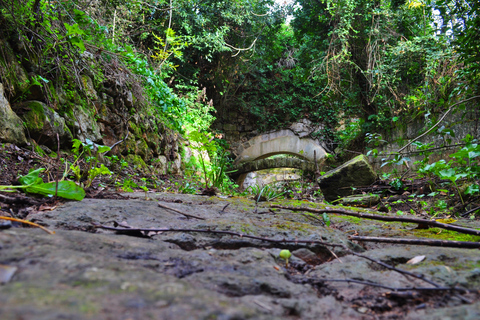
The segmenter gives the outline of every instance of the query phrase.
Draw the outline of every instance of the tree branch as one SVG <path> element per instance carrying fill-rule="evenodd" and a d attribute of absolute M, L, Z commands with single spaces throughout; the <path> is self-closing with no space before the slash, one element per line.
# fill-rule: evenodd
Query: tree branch
<path fill-rule="evenodd" d="M 299 207 L 286 207 L 278 205 L 271 205 L 272 208 L 277 208 L 295 211 L 306 211 L 319 214 L 328 213 L 334 213 L 347 215 L 361 218 L 384 221 L 395 222 L 405 222 L 412 223 L 445 229 L 455 231 L 461 233 L 475 235 L 480 236 L 480 230 L 472 229 L 450 224 L 441 223 L 436 221 L 430 220 L 421 219 L 404 217 L 382 216 L 383 215 L 368 214 L 357 212 L 348 211 L 343 209 L 328 209 L 320 210 L 311 208 Z"/>
<path fill-rule="evenodd" d="M 237 50 L 237 52 L 236 54 L 231 57 L 233 57 L 237 56 L 241 51 L 247 51 L 251 49 L 255 44 L 258 38 L 259 37 L 257 37 L 248 48 L 237 48 L 233 46 L 226 43 L 224 44 L 228 47 L 232 49 Z"/>
<path fill-rule="evenodd" d="M 451 241 L 445 240 L 421 239 L 416 239 L 394 238 L 379 237 L 357 236 L 349 236 L 349 239 L 359 241 L 375 242 L 394 243 L 398 244 L 421 245 L 432 246 L 447 247 L 451 247 L 471 249 L 476 249 L 480 248 L 480 242 Z"/>

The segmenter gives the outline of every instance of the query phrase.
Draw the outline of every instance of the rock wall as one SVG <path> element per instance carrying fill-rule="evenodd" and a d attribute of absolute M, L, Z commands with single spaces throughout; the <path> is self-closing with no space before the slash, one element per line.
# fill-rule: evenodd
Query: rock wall
<path fill-rule="evenodd" d="M 98 81 L 92 74 L 81 74 L 77 86 L 67 85 L 64 80 L 51 81 L 38 84 L 38 77 L 32 72 L 28 73 L 16 57 L 20 53 L 12 48 L 8 42 L 0 39 L 0 44 L 3 48 L 0 58 L 0 141 L 22 145 L 32 144 L 42 146 L 42 149 L 56 151 L 59 141 L 61 149 L 68 150 L 72 147 L 72 139 L 89 140 L 102 145 L 115 146 L 111 152 L 143 166 L 154 163 L 159 173 L 167 173 L 180 174 L 182 165 L 179 149 L 179 135 L 167 127 L 154 115 L 149 114 L 147 106 L 136 97 L 134 90 L 130 90 L 116 80 L 106 77 Z"/>
<path fill-rule="evenodd" d="M 468 105 L 464 111 L 450 114 L 443 120 L 433 132 L 417 140 L 424 144 L 433 143 L 432 148 L 435 148 L 434 153 L 428 157 L 430 163 L 443 159 L 450 161 L 449 155 L 457 151 L 459 146 L 463 144 L 462 140 L 469 134 L 474 138 L 480 140 L 480 105 L 473 103 Z M 385 143 L 377 147 L 370 146 L 387 154 L 391 152 L 396 152 L 407 143 L 421 135 L 426 130 L 425 121 L 419 119 L 407 125 L 393 128 L 388 132 L 383 132 L 383 139 L 391 143 Z M 409 167 L 414 167 L 414 162 L 424 158 L 413 144 L 402 151 L 402 155 L 410 159 L 408 163 Z M 376 170 L 390 170 L 387 165 L 381 169 L 383 155 L 376 158 L 370 157 L 368 158 Z"/>

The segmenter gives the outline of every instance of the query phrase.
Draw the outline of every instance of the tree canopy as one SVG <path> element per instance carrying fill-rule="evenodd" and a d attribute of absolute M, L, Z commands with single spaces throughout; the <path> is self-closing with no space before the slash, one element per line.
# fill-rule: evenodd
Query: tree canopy
<path fill-rule="evenodd" d="M 71 70 L 88 70 L 97 77 L 105 77 L 117 69 L 106 66 L 115 61 L 124 65 L 133 77 L 118 77 L 126 87 L 135 87 L 138 96 L 150 101 L 169 123 L 181 131 L 201 125 L 205 130 L 212 122 L 214 108 L 232 108 L 241 110 L 256 119 L 260 130 L 269 130 L 305 118 L 323 125 L 317 135 L 323 137 L 330 151 L 355 139 L 359 134 L 418 117 L 427 117 L 446 108 L 448 102 L 479 93 L 479 4 L 475 1 L 421 0 L 300 0 L 281 4 L 272 0 L 199 1 L 193 0 L 80 0 L 74 1 L 0 0 L 1 24 L 11 38 L 19 37 L 31 57 L 25 64 L 46 81 L 63 76 L 66 82 L 82 86 L 77 76 L 72 78 Z M 103 71 L 94 70 L 84 58 L 86 53 L 97 55 L 105 66 Z M 342 123 L 344 130 L 337 130 Z"/>

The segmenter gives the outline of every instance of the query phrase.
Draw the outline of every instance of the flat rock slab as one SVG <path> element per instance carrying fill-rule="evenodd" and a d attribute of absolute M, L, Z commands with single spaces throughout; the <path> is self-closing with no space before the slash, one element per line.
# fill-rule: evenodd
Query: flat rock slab
<path fill-rule="evenodd" d="M 92 222 L 111 225 L 113 221 L 124 222 L 133 227 L 226 230 L 275 239 L 309 239 L 343 244 L 358 252 L 364 251 L 361 247 L 348 241 L 343 233 L 309 220 L 305 215 L 284 211 L 269 211 L 268 206 L 255 209 L 254 202 L 243 199 L 224 199 L 185 195 L 148 194 L 162 204 L 207 220 L 189 219 L 173 211 L 159 207 L 155 200 L 145 201 L 141 195 L 129 200 L 100 200 L 86 199 L 81 202 L 69 202 L 52 211 L 33 213 L 28 218 L 57 231 L 54 236 L 37 229 L 16 228 L 0 231 L 0 264 L 18 268 L 10 281 L 0 286 L 0 319 L 290 319 L 318 319 L 427 318 L 436 312 L 441 318 L 479 319 L 480 303 L 464 304 L 458 299 L 443 293 L 430 297 L 420 296 L 415 299 L 400 300 L 388 297 L 385 289 L 342 282 L 321 282 L 326 279 L 353 278 L 394 286 L 427 285 L 423 282 L 414 281 L 357 256 L 347 255 L 343 250 L 302 243 L 278 244 L 227 235 L 193 232 L 166 232 L 145 238 L 116 234 L 111 231 L 92 228 Z M 445 285 L 456 283 L 472 290 L 480 286 L 480 256 L 476 250 L 417 247 L 392 247 L 362 253 L 377 259 L 421 273 Z M 289 249 L 293 254 L 288 267 L 277 257 L 281 249 Z M 405 261 L 421 253 L 428 258 L 418 265 L 407 266 Z M 467 298 L 476 301 L 476 294 L 467 294 Z"/>

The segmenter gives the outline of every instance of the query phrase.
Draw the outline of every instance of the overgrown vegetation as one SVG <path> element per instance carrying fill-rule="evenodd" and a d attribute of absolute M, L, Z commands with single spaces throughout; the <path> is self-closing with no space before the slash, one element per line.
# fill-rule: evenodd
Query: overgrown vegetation
<path fill-rule="evenodd" d="M 188 140 L 183 153 L 188 181 L 177 182 L 177 191 L 194 194 L 199 189 L 210 189 L 232 194 L 237 186 L 226 176 L 231 158 L 222 131 L 211 130 L 220 122 L 231 120 L 232 114 L 253 120 L 253 126 L 257 133 L 285 127 L 299 120 L 308 119 L 317 129 L 311 136 L 321 139 L 327 152 L 342 160 L 349 157 L 347 150 L 384 158 L 384 164 L 392 165 L 388 183 L 398 191 L 403 190 L 406 171 L 418 178 L 427 178 L 428 192 L 434 199 L 428 206 L 456 213 L 455 201 L 461 203 L 464 214 L 478 198 L 478 133 L 469 132 L 455 148 L 450 160 L 430 161 L 429 156 L 433 149 L 451 145 L 454 131 L 440 122 L 448 114 L 478 113 L 480 61 L 478 55 L 480 43 L 478 36 L 480 5 L 472 1 L 424 0 L 322 0 L 316 1 L 298 0 L 281 6 L 272 0 L 204 1 L 177 0 L 141 1 L 81 0 L 77 1 L 0 0 L 0 26 L 3 31 L 0 56 L 0 79 L 11 104 L 38 98 L 60 115 L 70 115 L 78 107 L 98 120 L 106 107 L 94 102 L 90 88 L 112 94 L 109 106 L 120 119 L 125 141 L 131 131 L 134 135 L 162 134 L 158 127 L 160 122 Z M 130 176 L 119 182 L 118 176 L 128 165 L 123 158 L 110 155 L 108 147 L 74 136 L 74 140 L 62 142 L 64 148 L 72 150 L 74 161 L 65 160 L 65 176 L 90 187 L 97 176 L 111 176 L 114 186 L 125 190 L 157 188 L 162 182 Z M 421 122 L 424 135 L 441 135 L 442 141 L 434 145 L 415 141 L 416 149 L 425 156 L 411 168 L 403 169 L 409 158 L 402 152 L 383 154 L 379 151 L 393 126 L 406 128 L 411 122 Z M 262 188 L 252 193 L 291 196 L 309 190 L 316 192 L 311 186 L 291 183 L 278 190 Z M 158 163 L 143 164 L 141 159 L 129 165 L 145 166 L 155 175 Z M 131 92 L 128 106 L 112 96 Z M 146 116 L 159 120 L 147 124 Z M 400 139 L 397 143 L 404 147 L 406 142 Z M 170 164 L 175 160 L 167 154 Z"/>

